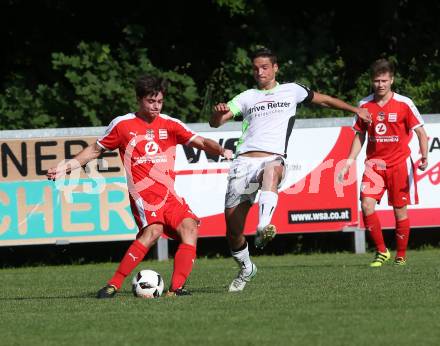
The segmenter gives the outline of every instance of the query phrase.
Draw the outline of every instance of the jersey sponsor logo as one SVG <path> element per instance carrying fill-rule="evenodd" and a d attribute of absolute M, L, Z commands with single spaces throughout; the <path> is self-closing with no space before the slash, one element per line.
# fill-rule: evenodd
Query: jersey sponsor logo
<path fill-rule="evenodd" d="M 168 161 L 167 155 L 165 154 L 161 155 L 156 155 L 153 157 L 135 157 L 134 159 L 136 163 L 136 165 L 148 163 L 150 164 L 154 164 L 167 163 Z"/>
<path fill-rule="evenodd" d="M 397 122 L 397 113 L 389 113 L 388 116 L 388 122 Z"/>
<path fill-rule="evenodd" d="M 153 129 L 149 129 L 146 131 L 145 138 L 145 139 L 149 141 L 153 141 L 154 137 L 155 139 L 154 131 Z"/>
<path fill-rule="evenodd" d="M 375 132 L 379 135 L 382 135 L 386 133 L 387 129 L 386 125 L 383 123 L 378 123 L 375 128 Z"/>
<path fill-rule="evenodd" d="M 292 102 L 279 102 L 271 100 L 263 101 L 257 103 L 251 107 L 247 110 L 247 114 L 251 115 L 251 117 L 258 118 L 269 116 L 274 114 L 283 112 L 291 106 Z"/>
<path fill-rule="evenodd" d="M 378 137 L 370 136 L 369 139 L 371 142 L 384 143 L 394 143 L 399 142 L 400 138 L 399 136 L 395 135 L 393 136 L 380 136 Z"/>
<path fill-rule="evenodd" d="M 157 217 L 157 214 L 153 211 L 151 214 L 152 217 Z"/>
<path fill-rule="evenodd" d="M 159 139 L 162 139 L 163 140 L 168 138 L 168 133 L 166 129 L 159 129 Z"/>
<path fill-rule="evenodd" d="M 153 141 L 149 141 L 151 142 L 147 142 L 145 146 L 145 151 L 146 155 L 155 155 L 159 151 L 159 147 L 157 143 Z"/>
<path fill-rule="evenodd" d="M 255 113 L 261 111 L 265 111 L 278 108 L 286 108 L 290 107 L 291 103 L 292 102 L 280 102 L 269 100 L 267 101 L 263 101 L 259 102 L 252 107 L 248 110 L 248 113 Z"/>

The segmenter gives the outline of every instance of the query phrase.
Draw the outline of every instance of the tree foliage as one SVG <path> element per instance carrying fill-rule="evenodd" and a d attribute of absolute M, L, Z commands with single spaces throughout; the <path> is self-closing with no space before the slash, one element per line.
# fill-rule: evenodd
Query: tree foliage
<path fill-rule="evenodd" d="M 372 61 L 381 57 L 391 57 L 397 65 L 395 90 L 412 98 L 422 113 L 440 113 L 440 63 L 438 45 L 440 22 L 433 14 L 440 12 L 440 3 L 428 3 L 423 6 L 414 0 L 371 0 L 368 8 L 379 8 L 375 12 L 352 10 L 343 3 L 288 3 L 277 0 L 213 0 L 209 2 L 178 3 L 166 1 L 151 3 L 137 3 L 136 9 L 128 5 L 82 6 L 80 2 L 59 2 L 11 0 L 0 5 L 0 25 L 6 25 L 0 32 L 3 44 L 8 53 L 0 56 L 0 129 L 85 126 L 105 125 L 114 117 L 136 109 L 133 87 L 136 78 L 145 73 L 163 76 L 172 81 L 165 103 L 164 112 L 188 122 L 206 121 L 215 103 L 228 100 L 242 91 L 254 85 L 249 57 L 250 51 L 259 46 L 266 46 L 278 53 L 280 64 L 279 81 L 297 81 L 317 91 L 337 97 L 354 104 L 370 92 L 368 69 Z M 301 107 L 297 112 L 300 117 L 344 116 L 342 112 L 316 107 Z M 161 13 L 150 17 L 145 20 L 145 13 Z M 106 27 L 105 31 L 93 30 L 97 27 Z M 19 25 L 24 20 L 27 26 Z"/>
<path fill-rule="evenodd" d="M 34 90 L 27 88 L 23 77 L 19 76 L 0 96 L 0 112 L 2 119 L 1 128 L 69 127 L 107 125 L 116 115 L 122 115 L 137 109 L 133 85 L 136 79 L 143 74 L 150 74 L 162 76 L 171 82 L 166 101 L 165 110 L 174 116 L 186 121 L 197 121 L 198 117 L 197 109 L 195 104 L 198 99 L 198 93 L 193 79 L 184 73 L 176 71 L 162 71 L 153 66 L 147 55 L 147 50 L 142 48 L 131 50 L 120 48 L 113 50 L 109 45 L 98 43 L 88 43 L 80 42 L 76 54 L 53 53 L 52 58 L 53 72 L 58 75 L 58 81 L 52 85 L 38 84 Z"/>

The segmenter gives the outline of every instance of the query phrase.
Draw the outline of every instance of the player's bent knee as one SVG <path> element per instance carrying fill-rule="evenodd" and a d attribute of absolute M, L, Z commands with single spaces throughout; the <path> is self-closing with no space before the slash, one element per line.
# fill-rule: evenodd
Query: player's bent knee
<path fill-rule="evenodd" d="M 193 243 L 197 240 L 198 234 L 198 225 L 196 221 L 192 219 L 186 219 L 177 227 L 177 232 L 184 243 Z"/>
<path fill-rule="evenodd" d="M 197 229 L 187 229 L 181 232 L 180 231 L 180 236 L 182 243 L 184 243 L 194 245 L 197 243 L 198 233 Z"/>
<path fill-rule="evenodd" d="M 362 202 L 361 205 L 362 211 L 365 216 L 370 215 L 374 213 L 375 209 L 375 205 L 368 202 Z"/>
<path fill-rule="evenodd" d="M 149 247 L 153 246 L 158 240 L 163 233 L 163 225 L 159 224 L 151 225 L 145 228 L 142 233 L 137 240 L 144 245 L 144 246 Z"/>

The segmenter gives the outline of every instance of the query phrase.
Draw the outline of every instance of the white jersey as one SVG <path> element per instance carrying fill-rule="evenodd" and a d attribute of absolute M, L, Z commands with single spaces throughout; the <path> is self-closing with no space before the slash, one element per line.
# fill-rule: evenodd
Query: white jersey
<path fill-rule="evenodd" d="M 286 157 L 288 143 L 293 128 L 297 105 L 305 101 L 310 101 L 313 97 L 313 92 L 306 87 L 295 83 L 278 84 L 273 89 L 267 90 L 249 89 L 238 95 L 227 103 L 235 118 L 238 116 L 243 116 L 242 135 L 238 143 L 236 154 L 242 154 L 251 151 L 260 151 L 269 152 L 282 155 Z"/>

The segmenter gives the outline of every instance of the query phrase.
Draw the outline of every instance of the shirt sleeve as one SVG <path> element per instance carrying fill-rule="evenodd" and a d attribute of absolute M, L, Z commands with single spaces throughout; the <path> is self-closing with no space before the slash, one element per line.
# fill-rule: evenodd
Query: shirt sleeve
<path fill-rule="evenodd" d="M 299 83 L 295 83 L 295 89 L 294 89 L 296 101 L 297 104 L 303 103 L 307 104 L 311 102 L 315 93 L 312 90 L 305 86 Z"/>
<path fill-rule="evenodd" d="M 355 132 L 365 133 L 368 129 L 368 123 L 363 120 L 356 114 L 354 116 L 353 123 L 352 127 Z M 358 107 L 362 108 L 366 108 L 359 105 L 358 106 Z"/>
<path fill-rule="evenodd" d="M 190 129 L 189 127 L 179 120 L 175 119 L 177 120 L 174 123 L 174 130 L 176 138 L 176 144 L 180 144 L 185 145 L 192 141 L 192 140 L 199 135 Z"/>
<path fill-rule="evenodd" d="M 119 148 L 121 141 L 121 137 L 119 134 L 117 123 L 115 118 L 109 125 L 106 130 L 103 136 L 101 137 L 97 140 L 97 144 L 101 147 L 106 150 L 113 150 L 117 148 Z"/>
<path fill-rule="evenodd" d="M 408 128 L 412 130 L 425 124 L 418 110 L 412 101 L 410 100 L 407 105 L 408 107 L 408 111 L 407 122 Z"/>
<path fill-rule="evenodd" d="M 367 123 L 365 123 L 357 114 L 354 116 L 353 125 L 352 127 L 355 132 L 358 132 L 363 133 L 367 131 Z"/>
<path fill-rule="evenodd" d="M 243 115 L 245 111 L 245 104 L 244 100 L 245 98 L 243 94 L 243 92 L 235 97 L 227 103 L 233 115 L 233 118 L 235 118 Z"/>

